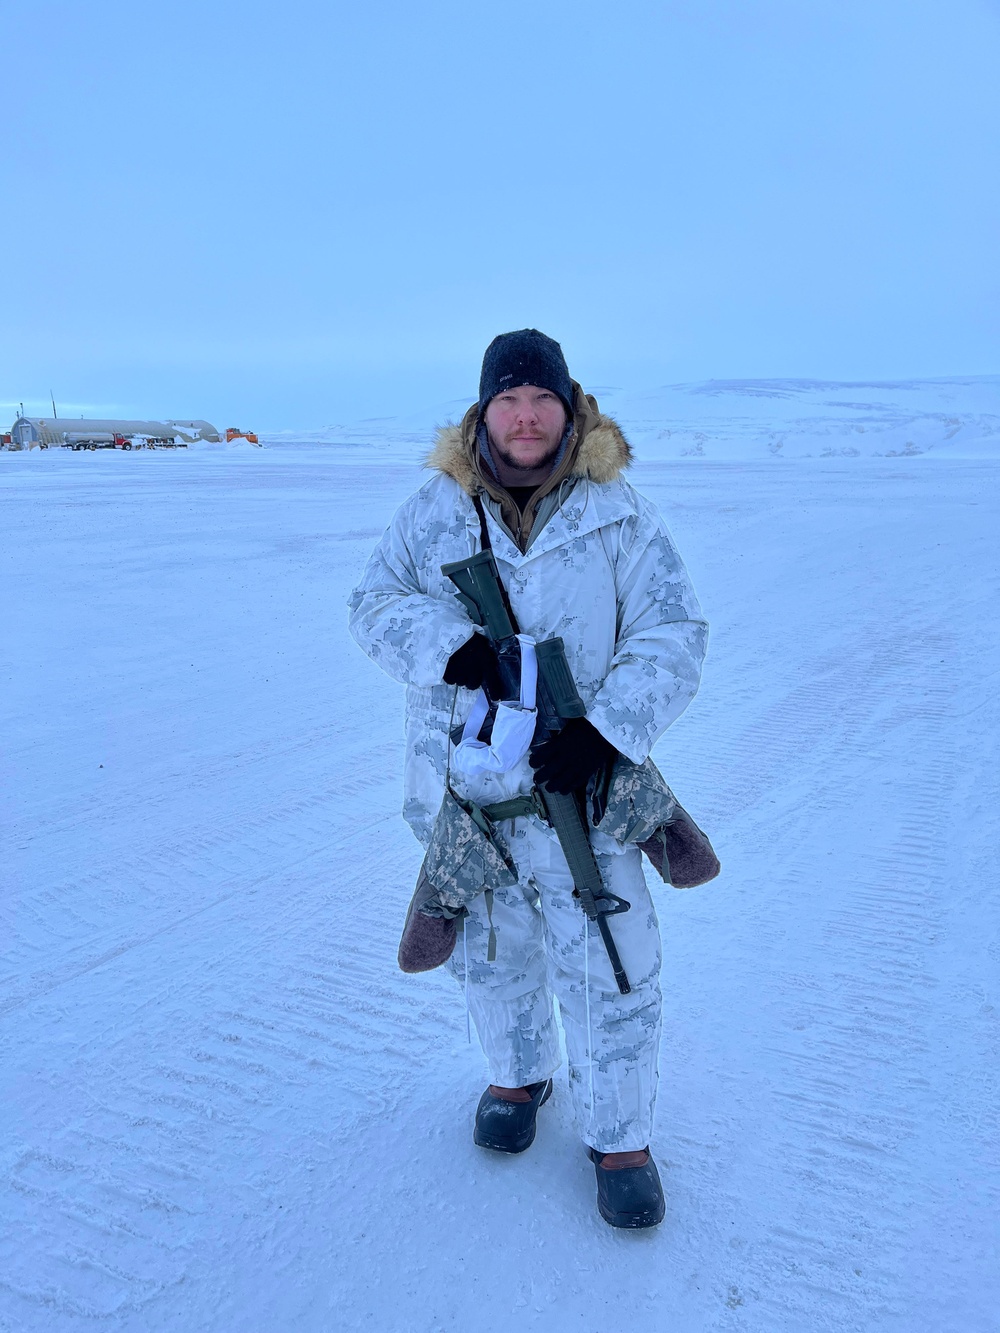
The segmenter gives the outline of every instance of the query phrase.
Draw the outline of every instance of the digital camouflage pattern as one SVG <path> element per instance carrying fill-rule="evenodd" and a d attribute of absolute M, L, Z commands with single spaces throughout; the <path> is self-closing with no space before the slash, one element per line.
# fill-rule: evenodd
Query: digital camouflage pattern
<path fill-rule="evenodd" d="M 642 871 L 640 852 L 594 834 L 594 851 L 603 878 L 611 890 L 632 903 L 630 911 L 612 917 L 612 929 L 633 989 L 626 997 L 619 993 L 597 928 L 588 922 L 573 895 L 573 884 L 555 834 L 536 818 L 524 817 L 501 825 L 520 872 L 515 884 L 495 892 L 490 905 L 481 893 L 458 924 L 458 940 L 446 967 L 464 986 L 468 961 L 468 1002 L 494 1084 L 513 1088 L 551 1077 L 562 1064 L 552 996 L 558 1000 L 568 1059 L 569 1086 L 576 1120 L 585 1142 L 603 1152 L 639 1150 L 650 1144 L 657 1082 L 657 1060 L 661 1028 L 660 943 L 657 917 Z"/>
<path fill-rule="evenodd" d="M 433 892 L 425 896 L 418 908 L 427 916 L 457 916 L 472 899 L 483 893 L 484 888 L 500 889 L 516 883 L 517 871 L 509 851 L 498 833 L 488 835 L 451 793 L 446 792 L 421 870 L 421 877 Z"/>
<path fill-rule="evenodd" d="M 620 475 L 629 455 L 618 430 L 609 419 L 594 414 L 594 428 L 576 446 L 558 490 L 549 495 L 551 514 L 535 523 L 524 551 L 503 518 L 504 509 L 478 481 L 459 427 L 445 428 L 432 458 L 438 473 L 402 505 L 371 557 L 350 600 L 350 628 L 358 643 L 385 672 L 407 685 L 404 816 L 427 847 L 444 793 L 448 732 L 455 691 L 442 683 L 446 661 L 476 630 L 440 565 L 465 558 L 480 548 L 479 522 L 467 486 L 482 490 L 497 565 L 522 631 L 538 639 L 560 635 L 590 722 L 630 760 L 641 765 L 658 737 L 685 709 L 697 690 L 708 632 L 684 566 L 656 508 Z M 487 775 L 474 785 L 455 779 L 460 796 L 486 804 L 528 791 L 533 777 L 526 759 L 508 775 Z M 475 698 L 473 692 L 459 689 L 454 720 L 463 724 Z"/>
<path fill-rule="evenodd" d="M 451 919 L 462 916 L 469 905 L 487 889 L 495 893 L 516 883 L 517 867 L 498 827 L 475 808 L 464 805 L 450 790 L 445 793 L 410 906 L 400 948 L 400 963 L 404 971 L 423 971 L 442 964 L 451 953 L 446 941 L 455 938 L 430 929 L 419 917 Z M 637 766 L 620 756 L 597 811 L 595 793 L 587 804 L 597 836 L 622 844 L 637 844 L 665 882 L 688 888 L 714 878 L 721 868 L 708 840 L 679 804 L 651 759 Z"/>
<path fill-rule="evenodd" d="M 648 758 L 639 765 L 621 757 L 614 765 L 608 792 L 602 803 L 603 810 L 596 826 L 603 834 L 623 843 L 639 843 L 650 837 L 659 828 L 673 819 L 678 807 L 678 802 L 654 763 Z"/>
<path fill-rule="evenodd" d="M 483 470 L 475 442 L 475 412 L 441 432 L 430 463 L 438 472 L 400 507 L 370 559 L 351 598 L 351 632 L 374 661 L 407 687 L 404 815 L 427 851 L 399 953 L 406 970 L 424 970 L 449 953 L 447 967 L 463 984 L 494 1084 L 513 1088 L 549 1078 L 561 1063 L 553 999 L 559 999 L 575 1115 L 586 1143 L 602 1152 L 641 1150 L 651 1141 L 661 1017 L 659 930 L 637 847 L 623 840 L 640 837 L 667 810 L 683 814 L 647 759 L 656 739 L 684 711 L 698 687 L 708 632 L 682 561 L 655 507 L 623 479 L 631 452 L 617 428 L 576 385 L 576 411 L 568 451 L 522 515 Z M 538 639 L 559 635 L 589 720 L 635 768 L 620 764 L 599 829 L 591 833 L 595 856 L 607 888 L 632 904 L 611 925 L 632 990 L 621 996 L 598 932 L 581 911 L 564 855 L 552 830 L 534 815 L 503 821 L 487 837 L 469 813 L 468 803 L 487 805 L 529 792 L 534 777 L 527 758 L 506 774 L 450 775 L 454 793 L 445 798 L 451 725 L 464 724 L 476 695 L 441 683 L 449 657 L 477 631 L 440 568 L 480 550 L 481 532 L 471 496 L 481 494 L 498 569 L 522 632 Z M 666 841 L 645 843 L 666 860 Z"/>

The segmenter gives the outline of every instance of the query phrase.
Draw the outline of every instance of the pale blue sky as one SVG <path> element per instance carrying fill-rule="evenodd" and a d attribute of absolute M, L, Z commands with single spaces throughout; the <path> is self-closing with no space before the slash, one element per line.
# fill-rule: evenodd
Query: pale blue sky
<path fill-rule="evenodd" d="M 995 373 L 1000 367 L 1000 0 L 508 0 L 502 4 L 462 0 L 261 3 L 7 0 L 0 11 L 3 204 L 0 216 L 0 416 L 19 400 L 41 412 L 51 387 L 68 412 L 188 416 L 267 429 L 320 426 L 365 415 L 391 415 L 474 392 L 483 347 L 497 331 L 534 324 L 563 342 L 572 373 L 585 382 L 638 388 L 687 379 L 775 376 L 878 378 Z"/>

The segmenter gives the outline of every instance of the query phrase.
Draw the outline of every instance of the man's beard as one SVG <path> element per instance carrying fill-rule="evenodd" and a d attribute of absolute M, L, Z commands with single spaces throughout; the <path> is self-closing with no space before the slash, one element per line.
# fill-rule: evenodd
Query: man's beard
<path fill-rule="evenodd" d="M 508 451 L 505 443 L 498 442 L 491 432 L 487 432 L 491 452 L 504 463 L 506 467 L 515 472 L 532 473 L 551 465 L 558 454 L 563 438 L 558 438 L 545 455 L 536 461 L 529 463 L 521 461 Z"/>

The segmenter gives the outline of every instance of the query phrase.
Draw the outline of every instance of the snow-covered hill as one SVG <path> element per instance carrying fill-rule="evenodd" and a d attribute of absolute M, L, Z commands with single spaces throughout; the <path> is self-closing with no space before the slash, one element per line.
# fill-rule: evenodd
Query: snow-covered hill
<path fill-rule="evenodd" d="M 638 448 L 654 456 L 757 457 L 766 454 L 787 457 L 899 457 L 934 452 L 960 457 L 1000 453 L 1000 378 L 996 377 L 884 383 L 831 383 L 797 380 L 723 381 L 671 386 L 645 394 L 612 391 L 602 396 L 607 408 L 621 418 Z"/>
<path fill-rule="evenodd" d="M 643 458 L 878 457 L 913 456 L 931 452 L 956 457 L 994 456 L 1000 452 L 1000 376 L 885 382 L 828 382 L 808 380 L 740 380 L 671 385 L 641 393 L 612 386 L 588 386 L 604 409 L 618 418 Z M 436 424 L 461 417 L 472 396 L 400 417 L 371 419 L 308 433 L 278 433 L 267 437 L 272 444 L 290 441 L 335 442 L 406 452 L 425 447 Z"/>

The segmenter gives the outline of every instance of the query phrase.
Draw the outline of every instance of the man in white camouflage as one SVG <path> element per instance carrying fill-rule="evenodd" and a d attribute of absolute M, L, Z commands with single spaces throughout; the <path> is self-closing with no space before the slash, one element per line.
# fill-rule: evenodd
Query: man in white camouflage
<path fill-rule="evenodd" d="M 559 345 L 533 328 L 498 336 L 484 356 L 479 398 L 458 425 L 442 429 L 428 463 L 436 474 L 402 505 L 370 559 L 351 601 L 351 631 L 372 660 L 408 688 L 404 815 L 425 847 L 430 845 L 447 780 L 458 799 L 487 806 L 530 793 L 535 782 L 551 791 L 580 791 L 611 763 L 642 765 L 659 736 L 684 710 L 697 690 L 708 632 L 683 564 L 657 510 L 623 478 L 632 453 L 619 428 L 570 377 Z M 590 839 L 605 885 L 632 906 L 609 920 L 632 990 L 621 995 L 599 935 L 574 898 L 572 878 L 555 833 L 537 813 L 522 813 L 496 825 L 515 870 L 466 901 L 448 968 L 464 986 L 492 1079 L 476 1112 L 475 1141 L 496 1151 L 521 1152 L 534 1140 L 536 1112 L 549 1095 L 560 1060 L 553 996 L 559 1001 L 576 1120 L 596 1168 L 600 1214 L 614 1226 L 652 1227 L 665 1215 L 661 1186 L 650 1151 L 661 1017 L 659 930 L 637 847 L 594 829 Z M 498 697 L 496 656 L 440 569 L 481 549 L 483 524 L 521 632 L 538 640 L 559 635 L 587 713 L 504 771 L 463 771 L 449 737 L 471 712 L 481 685 Z"/>

